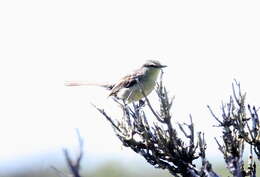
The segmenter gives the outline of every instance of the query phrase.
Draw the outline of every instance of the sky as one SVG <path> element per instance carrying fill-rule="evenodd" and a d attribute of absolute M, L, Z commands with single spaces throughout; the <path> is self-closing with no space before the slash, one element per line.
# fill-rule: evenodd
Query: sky
<path fill-rule="evenodd" d="M 79 129 L 86 144 L 85 148 L 86 156 L 102 158 L 125 157 L 122 159 L 132 159 L 137 157 L 121 145 L 114 134 L 110 124 L 90 105 L 93 103 L 105 109 L 111 115 L 118 117 L 117 107 L 107 96 L 106 90 L 92 87 L 70 88 L 64 86 L 64 82 L 70 80 L 82 80 L 92 82 L 115 82 L 126 74 L 139 67 L 146 59 L 156 59 L 169 66 L 164 70 L 164 80 L 170 95 L 175 97 L 173 110 L 174 122 L 187 122 L 191 113 L 195 124 L 195 130 L 205 132 L 208 144 L 208 157 L 213 158 L 219 154 L 212 138 L 220 136 L 220 130 L 211 126 L 217 124 L 210 115 L 206 106 L 210 105 L 218 114 L 221 101 L 227 101 L 232 91 L 231 85 L 234 79 L 240 81 L 243 90 L 247 92 L 247 99 L 250 104 L 260 105 L 259 83 L 260 33 L 260 1 L 254 1 L 227 0 L 211 1 L 206 0 L 192 1 L 172 1 L 134 0 L 130 1 L 116 0 L 74 1 L 64 0 L 26 1 L 6 0 L 0 2 L 0 131 L 1 148 L 0 153 L 0 166 L 9 162 L 18 162 L 38 154 L 50 152 L 57 152 L 64 147 L 72 148 L 76 146 L 75 128 Z M 150 99 L 156 100 L 155 94 L 151 93 Z"/>

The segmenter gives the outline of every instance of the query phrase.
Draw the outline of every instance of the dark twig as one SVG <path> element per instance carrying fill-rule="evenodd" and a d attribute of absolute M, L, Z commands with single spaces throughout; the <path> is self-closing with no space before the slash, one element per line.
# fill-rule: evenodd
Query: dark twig
<path fill-rule="evenodd" d="M 63 150 L 64 155 L 68 166 L 71 172 L 72 177 L 81 177 L 79 172 L 80 170 L 80 165 L 83 155 L 83 139 L 81 137 L 78 129 L 76 129 L 79 145 L 79 155 L 78 153 L 77 157 L 75 161 L 73 161 L 69 154 L 68 150 L 66 149 Z"/>
<path fill-rule="evenodd" d="M 233 94 L 227 104 L 222 104 L 221 108 L 222 114 L 222 121 L 217 117 L 209 106 L 208 107 L 212 116 L 216 119 L 219 124 L 219 126 L 223 128 L 223 133 L 222 137 L 223 141 L 223 145 L 216 139 L 219 149 L 222 153 L 225 159 L 228 168 L 234 177 L 243 177 L 247 176 L 254 177 L 256 173 L 254 165 L 252 152 L 251 151 L 248 170 L 245 170 L 244 165 L 243 158 L 244 146 L 244 142 L 246 142 L 253 146 L 255 151 L 259 159 L 258 147 L 260 151 L 260 143 L 257 137 L 260 133 L 259 122 L 257 124 L 257 120 L 258 114 L 253 107 L 253 111 L 249 105 L 248 109 L 252 118 L 247 118 L 246 108 L 245 103 L 245 98 L 246 94 L 241 91 L 240 83 L 236 81 L 232 85 Z M 252 121 L 252 127 L 249 126 L 249 121 Z"/>
<path fill-rule="evenodd" d="M 59 177 L 70 177 L 70 176 L 61 171 L 54 166 L 51 166 L 51 167 L 56 173 Z"/>
<path fill-rule="evenodd" d="M 103 109 L 97 107 L 96 105 L 92 104 L 92 106 L 98 110 L 101 114 L 103 114 L 104 117 L 112 124 L 113 128 L 118 129 L 116 130 L 120 132 L 121 131 L 115 123 L 111 118 L 112 117 L 109 117 Z"/>
<path fill-rule="evenodd" d="M 206 144 L 205 140 L 204 133 L 199 132 L 198 135 L 199 143 L 198 141 L 199 147 L 200 155 L 202 163 L 201 172 L 201 176 L 210 177 L 218 177 L 218 175 L 213 171 L 211 163 L 206 159 Z"/>

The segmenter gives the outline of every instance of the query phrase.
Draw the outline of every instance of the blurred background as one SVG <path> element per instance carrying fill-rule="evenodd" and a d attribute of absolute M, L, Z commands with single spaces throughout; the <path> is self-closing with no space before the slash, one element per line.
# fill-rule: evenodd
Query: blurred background
<path fill-rule="evenodd" d="M 221 170 L 224 165 L 224 161 L 213 138 L 220 136 L 221 130 L 212 126 L 216 123 L 205 106 L 209 105 L 218 112 L 222 100 L 227 101 L 232 91 L 231 85 L 234 78 L 241 82 L 242 90 L 247 92 L 247 102 L 253 105 L 260 105 L 259 83 L 260 32 L 260 1 L 208 1 L 204 0 L 196 1 L 172 1 L 134 0 L 130 1 L 114 0 L 107 1 L 101 0 L 90 1 L 50 0 L 40 1 L 26 0 L 22 1 L 12 0 L 0 1 L 0 143 L 0 177 L 58 176 L 51 167 L 53 166 L 67 173 L 62 148 L 68 148 L 73 156 L 77 151 L 77 138 L 74 130 L 78 128 L 85 142 L 82 170 L 88 176 L 170 176 L 167 172 L 151 167 L 138 155 L 121 145 L 108 122 L 90 105 L 93 103 L 103 108 L 113 117 L 121 117 L 116 104 L 107 95 L 107 91 L 100 88 L 90 87 L 70 88 L 64 86 L 64 82 L 70 80 L 82 80 L 92 82 L 114 82 L 126 74 L 139 67 L 146 59 L 156 59 L 169 66 L 165 69 L 164 80 L 171 96 L 175 96 L 173 111 L 174 122 L 188 122 L 191 113 L 195 124 L 195 131 L 205 132 L 208 145 L 207 155 L 214 168 Z M 153 92 L 149 97 L 153 101 L 157 101 Z"/>

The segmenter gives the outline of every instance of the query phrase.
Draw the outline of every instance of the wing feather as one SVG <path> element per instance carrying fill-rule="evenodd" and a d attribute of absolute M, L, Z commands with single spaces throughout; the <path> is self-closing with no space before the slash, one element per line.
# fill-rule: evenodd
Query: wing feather
<path fill-rule="evenodd" d="M 130 74 L 124 77 L 116 84 L 114 86 L 111 90 L 110 94 L 109 95 L 109 96 L 116 95 L 118 91 L 122 88 L 129 88 L 136 84 L 137 83 L 137 79 L 139 79 L 143 74 L 142 70 L 135 70 L 137 71 L 132 74 Z"/>

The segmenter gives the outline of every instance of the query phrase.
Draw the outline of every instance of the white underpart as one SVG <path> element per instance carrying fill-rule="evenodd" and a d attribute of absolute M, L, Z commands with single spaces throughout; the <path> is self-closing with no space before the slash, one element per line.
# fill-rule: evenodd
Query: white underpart
<path fill-rule="evenodd" d="M 154 90 L 156 83 L 157 78 L 160 71 L 160 69 L 156 68 L 149 68 L 145 73 L 144 77 L 138 82 L 137 83 L 141 84 L 141 86 L 137 84 L 133 85 L 132 87 L 126 88 L 121 88 L 117 94 L 117 97 L 120 99 L 124 100 L 128 103 L 129 103 L 140 100 L 141 99 L 144 97 L 142 93 L 141 88 L 143 88 L 143 90 L 146 96 L 148 95 Z"/>

